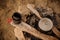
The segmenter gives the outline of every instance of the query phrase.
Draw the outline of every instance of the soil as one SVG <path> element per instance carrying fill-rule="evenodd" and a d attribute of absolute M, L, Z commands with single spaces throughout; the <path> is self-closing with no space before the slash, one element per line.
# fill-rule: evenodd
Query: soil
<path fill-rule="evenodd" d="M 16 12 L 22 13 L 21 14 L 22 16 L 24 21 L 26 21 L 25 18 L 25 16 L 29 14 L 30 12 L 29 8 L 28 10 L 26 6 L 28 3 L 34 4 L 36 7 L 40 7 L 41 6 L 45 8 L 48 7 L 52 8 L 56 14 L 56 19 L 58 23 L 58 24 L 57 28 L 60 29 L 60 15 L 59 17 L 60 13 L 60 0 L 0 0 L 0 40 L 17 40 L 17 39 L 14 34 L 14 27 L 12 26 L 7 22 L 8 18 L 11 18 L 13 13 Z"/>

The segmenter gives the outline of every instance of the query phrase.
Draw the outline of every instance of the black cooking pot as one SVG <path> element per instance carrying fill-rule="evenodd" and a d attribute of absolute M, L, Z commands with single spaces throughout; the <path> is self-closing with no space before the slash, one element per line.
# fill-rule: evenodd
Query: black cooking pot
<path fill-rule="evenodd" d="M 12 16 L 13 21 L 16 25 L 17 24 L 21 23 L 21 18 L 22 20 L 21 14 L 17 12 L 15 12 Z"/>

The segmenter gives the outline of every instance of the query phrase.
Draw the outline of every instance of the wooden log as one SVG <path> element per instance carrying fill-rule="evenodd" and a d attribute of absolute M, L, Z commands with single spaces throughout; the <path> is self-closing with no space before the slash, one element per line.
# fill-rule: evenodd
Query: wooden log
<path fill-rule="evenodd" d="M 18 30 L 24 31 L 29 33 L 34 36 L 40 39 L 47 40 L 59 40 L 57 38 L 47 35 L 46 35 L 42 33 L 41 33 L 34 28 L 27 24 L 23 22 L 21 24 L 17 25 L 13 23 L 10 24 L 18 28 Z"/>
<path fill-rule="evenodd" d="M 56 36 L 60 38 L 60 31 L 55 27 L 53 27 L 52 30 L 56 35 Z"/>
<path fill-rule="evenodd" d="M 19 40 L 25 40 L 25 38 L 22 31 L 20 30 L 16 27 L 14 30 L 15 34 L 15 35 L 18 39 Z"/>
<path fill-rule="evenodd" d="M 31 10 L 37 17 L 41 19 L 42 18 L 37 11 L 38 10 L 35 10 L 33 6 L 31 4 L 27 4 L 27 8 Z"/>

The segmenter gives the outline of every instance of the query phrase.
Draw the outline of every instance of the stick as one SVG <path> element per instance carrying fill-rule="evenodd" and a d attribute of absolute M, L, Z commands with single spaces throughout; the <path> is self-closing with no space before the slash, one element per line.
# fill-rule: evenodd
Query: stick
<path fill-rule="evenodd" d="M 18 39 L 19 40 L 25 40 L 25 38 L 22 31 L 17 28 L 19 27 L 17 27 L 14 29 L 15 35 Z"/>
<path fill-rule="evenodd" d="M 10 24 L 16 27 L 20 27 L 17 29 L 20 30 L 27 32 L 36 37 L 44 40 L 59 40 L 57 38 L 50 36 L 43 34 L 38 31 L 29 25 L 23 22 L 21 24 L 17 25 L 16 25 L 13 23 Z"/>
<path fill-rule="evenodd" d="M 53 28 L 52 29 L 52 30 L 57 36 L 58 37 L 60 38 L 60 31 L 55 27 Z"/>
<path fill-rule="evenodd" d="M 27 4 L 27 8 L 31 10 L 37 17 L 41 19 L 42 18 L 39 14 L 38 11 L 33 8 L 31 4 Z"/>

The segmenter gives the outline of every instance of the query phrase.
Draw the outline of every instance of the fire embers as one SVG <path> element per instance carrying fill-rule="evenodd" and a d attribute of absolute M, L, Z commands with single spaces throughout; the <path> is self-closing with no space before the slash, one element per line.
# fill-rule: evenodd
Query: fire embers
<path fill-rule="evenodd" d="M 22 20 L 21 15 L 21 14 L 17 12 L 15 12 L 12 16 L 13 21 L 16 25 L 17 24 L 21 23 L 21 18 Z"/>
<path fill-rule="evenodd" d="M 25 18 L 28 20 L 25 22 L 37 29 L 38 27 L 38 23 L 39 19 L 36 15 L 31 12 L 30 11 L 30 15 L 29 15 Z"/>

